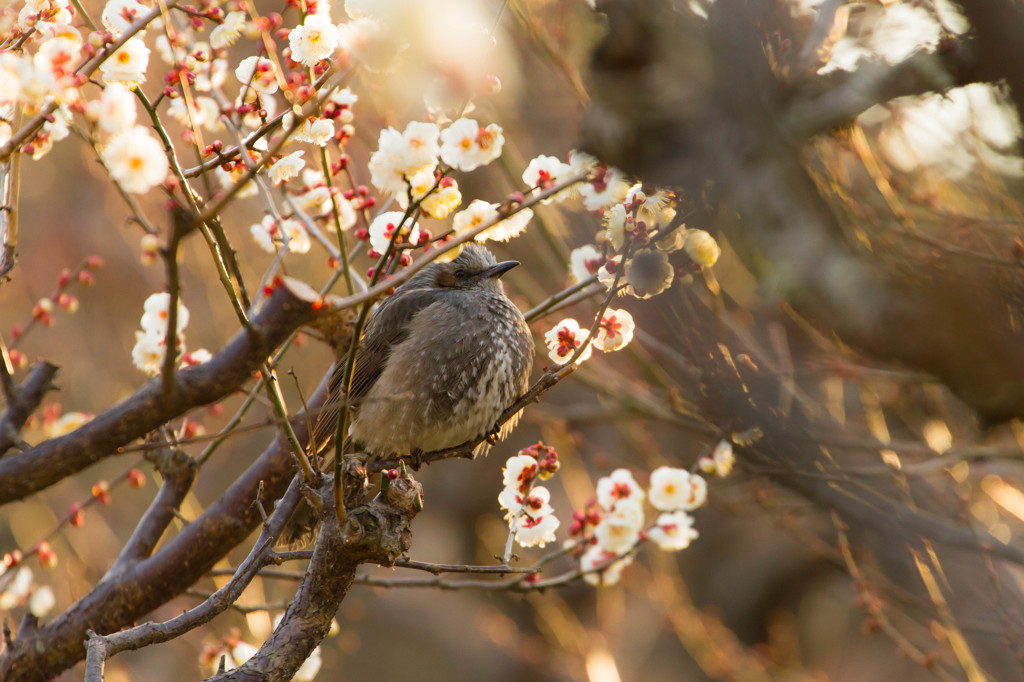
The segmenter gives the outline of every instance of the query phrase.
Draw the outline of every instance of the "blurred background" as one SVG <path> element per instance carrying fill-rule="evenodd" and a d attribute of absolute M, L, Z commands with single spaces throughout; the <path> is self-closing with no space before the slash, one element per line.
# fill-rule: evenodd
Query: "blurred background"
<path fill-rule="evenodd" d="M 1019 547 L 1024 501 L 1021 491 L 1022 262 L 1020 124 L 1007 62 L 976 46 L 986 19 L 948 2 L 610 2 L 593 8 L 578 0 L 412 3 L 395 1 L 364 10 L 389 23 L 407 47 L 392 72 L 356 71 L 347 84 L 357 96 L 350 168 L 358 184 L 369 184 L 366 163 L 382 126 L 427 119 L 424 97 L 439 75 L 462 84 L 497 75 L 502 89 L 473 99 L 473 118 L 502 125 L 506 142 L 501 160 L 458 179 L 464 197 L 496 202 L 523 188 L 520 176 L 530 158 L 582 148 L 649 184 L 674 189 L 687 226 L 711 231 L 724 251 L 717 266 L 655 298 L 616 301 L 637 319 L 638 339 L 621 353 L 597 355 L 528 410 L 514 434 L 479 461 L 442 461 L 419 471 L 427 506 L 414 522 L 412 559 L 442 563 L 491 564 L 503 550 L 507 528 L 497 504 L 504 459 L 540 439 L 558 449 L 563 468 L 548 485 L 563 525 L 594 496 L 594 481 L 621 466 L 642 479 L 660 464 L 689 467 L 724 437 L 735 440 L 739 462 L 731 477 L 710 481 L 709 504 L 695 513 L 700 539 L 676 555 L 645 546 L 616 587 L 571 586 L 526 596 L 485 589 L 352 587 L 323 646 L 320 679 L 531 680 L 834 680 L 1021 679 L 1020 567 L 992 546 Z M 40 159 L 22 163 L 19 264 L 0 288 L 0 331 L 28 360 L 59 364 L 58 385 L 23 435 L 31 445 L 49 437 L 62 414 L 102 412 L 148 381 L 130 360 L 144 300 L 165 287 L 164 268 L 141 261 L 140 230 L 87 146 L 73 136 Z M 158 488 L 151 465 L 127 451 L 0 512 L 0 550 L 29 550 L 46 536 L 56 561 L 27 563 L 32 587 L 0 604 L 15 625 L 37 589 L 51 587 L 56 602 L 44 621 L 72 605 L 106 572 Z M 203 650 L 240 640 L 259 646 L 294 592 L 295 581 L 261 577 L 246 590 L 237 609 L 168 644 L 119 655 L 107 664 L 107 680 L 181 680 L 210 675 Z M 594 242 L 602 221 L 575 202 L 539 206 L 525 235 L 494 247 L 497 255 L 524 263 L 505 278 L 506 290 L 524 311 L 570 284 L 570 250 Z M 190 312 L 187 348 L 220 349 L 238 328 L 204 244 L 195 234 L 182 245 L 182 297 Z M 203 467 L 177 523 L 196 517 L 256 458 L 273 434 L 271 406 L 262 403 Z M 304 334 L 279 363 L 288 404 L 296 410 L 333 363 L 330 348 Z M 272 261 L 248 236 L 264 209 L 255 197 L 234 202 L 221 217 L 248 283 L 254 287 Z M 55 311 L 52 326 L 35 325 L 14 344 L 12 328 L 28 328 L 35 303 L 55 290 L 59 273 L 94 255 L 104 259 L 90 286 L 71 285 L 78 312 Z M 171 424 L 188 438 L 217 433 L 243 400 L 237 395 Z M 320 287 L 331 275 L 327 254 L 316 248 L 285 259 L 286 273 Z M 542 335 L 564 316 L 590 321 L 601 297 L 595 296 L 532 325 L 538 342 L 535 377 L 547 362 Z M 78 525 L 50 531 L 102 481 L 111 485 L 108 504 L 90 504 Z M 170 220 L 159 190 L 138 199 L 154 224 L 166 230 Z M 164 621 L 203 599 L 183 594 L 149 616 Z M 145 92 L 155 98 L 164 66 L 153 53 Z M 458 40 L 463 23 L 493 31 L 493 39 Z M 260 13 L 284 12 L 286 26 L 295 25 L 295 9 L 257 1 Z M 251 548 L 244 542 L 217 566 L 233 568 Z M 253 43 L 243 39 L 230 50 L 231 72 Z M 195 585 L 209 593 L 228 578 L 217 575 Z M 133 467 L 146 476 L 140 488 L 125 482 Z M 368 576 L 398 577 L 398 571 L 363 567 Z M 357 274 L 371 265 L 364 252 L 354 260 Z M 176 142 L 185 130 L 172 120 L 167 126 Z M 98 17 L 102 4 L 84 0 L 86 10 Z M 543 550 L 517 552 L 532 563 Z M 339 0 L 332 19 L 348 16 Z M 59 679 L 79 679 L 81 665 Z"/>

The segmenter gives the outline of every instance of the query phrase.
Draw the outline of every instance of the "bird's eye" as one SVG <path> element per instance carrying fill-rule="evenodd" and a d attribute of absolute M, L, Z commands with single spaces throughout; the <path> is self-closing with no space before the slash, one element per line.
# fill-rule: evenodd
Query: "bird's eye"
<path fill-rule="evenodd" d="M 454 272 L 456 278 L 461 279 L 465 277 L 467 273 L 465 269 L 459 269 Z"/>

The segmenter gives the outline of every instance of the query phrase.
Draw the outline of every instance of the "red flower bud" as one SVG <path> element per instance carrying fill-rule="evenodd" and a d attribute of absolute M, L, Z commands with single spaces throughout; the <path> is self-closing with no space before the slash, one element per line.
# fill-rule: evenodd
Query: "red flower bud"
<path fill-rule="evenodd" d="M 141 487 L 145 484 L 146 478 L 144 474 L 137 469 L 133 468 L 129 471 L 127 479 L 130 486 L 137 488 Z"/>

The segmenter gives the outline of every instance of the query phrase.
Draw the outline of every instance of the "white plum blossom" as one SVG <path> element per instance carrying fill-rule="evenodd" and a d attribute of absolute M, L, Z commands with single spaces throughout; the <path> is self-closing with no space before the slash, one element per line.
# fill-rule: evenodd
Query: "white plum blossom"
<path fill-rule="evenodd" d="M 165 34 L 161 33 L 154 39 L 154 47 L 161 60 L 170 65 L 174 64 L 178 61 L 183 59 L 185 55 L 184 51 L 176 42 L 173 46 Z"/>
<path fill-rule="evenodd" d="M 623 468 L 618 468 L 609 475 L 598 480 L 596 487 L 596 495 L 598 504 L 607 511 L 612 511 L 619 500 L 634 500 L 641 503 L 645 496 L 643 490 L 634 478 L 630 471 Z"/>
<path fill-rule="evenodd" d="M 94 415 L 89 413 L 78 411 L 73 411 L 63 415 L 50 425 L 47 430 L 48 434 L 50 438 L 56 438 L 72 432 L 93 419 Z"/>
<path fill-rule="evenodd" d="M 605 515 L 594 530 L 594 536 L 601 547 L 610 552 L 618 554 L 626 551 L 633 547 L 639 540 L 644 521 L 642 502 L 634 498 L 625 498 L 616 501 L 613 509 Z"/>
<path fill-rule="evenodd" d="M 643 190 L 641 184 L 637 183 L 628 190 L 624 203 L 635 211 L 635 222 L 644 224 L 648 232 L 668 225 L 675 218 L 676 212 L 674 205 L 675 199 L 673 194 L 668 191 L 657 191 L 648 196 Z"/>
<path fill-rule="evenodd" d="M 246 175 L 247 169 L 243 166 L 232 169 L 231 171 L 226 171 L 219 167 L 215 168 L 215 176 L 223 189 L 229 190 Z M 258 194 L 258 188 L 252 180 L 248 180 L 235 195 L 239 199 L 250 197 Z"/>
<path fill-rule="evenodd" d="M 439 134 L 437 125 L 413 121 L 407 125 L 403 133 L 391 127 L 381 130 L 378 142 L 378 149 L 370 156 L 369 167 L 371 175 L 371 182 L 381 190 L 401 196 L 408 191 L 408 179 L 422 172 L 432 172 L 436 166 L 439 152 L 438 140 Z"/>
<path fill-rule="evenodd" d="M 597 168 L 592 175 L 591 179 L 579 186 L 579 192 L 583 199 L 583 207 L 591 211 L 598 211 L 622 202 L 625 198 L 630 186 L 626 181 L 624 173 L 616 168 L 606 168 L 602 166 Z"/>
<path fill-rule="evenodd" d="M 101 14 L 101 22 L 113 35 L 118 36 L 127 30 L 137 20 L 149 12 L 151 8 L 133 0 L 108 0 Z"/>
<path fill-rule="evenodd" d="M 274 163 L 270 169 L 270 174 L 274 183 L 279 184 L 297 176 L 304 166 L 306 162 L 302 157 L 304 151 L 297 151 L 283 157 Z"/>
<path fill-rule="evenodd" d="M 310 250 L 311 242 L 307 232 L 299 221 L 294 219 L 285 219 L 278 223 L 272 216 L 266 215 L 261 222 L 250 227 L 250 232 L 259 247 L 269 253 L 275 253 L 287 237 L 288 250 L 293 253 L 306 253 Z"/>
<path fill-rule="evenodd" d="M 368 229 L 371 248 L 377 253 L 382 254 L 387 250 L 396 227 L 400 225 L 405 214 L 396 210 L 380 214 L 373 221 Z M 420 235 L 418 223 L 407 221 L 402 227 L 402 232 L 396 243 L 417 243 Z"/>
<path fill-rule="evenodd" d="M 33 591 L 28 600 L 28 607 L 30 612 L 38 619 L 42 618 L 51 611 L 56 604 L 56 599 L 51 586 L 43 586 Z"/>
<path fill-rule="evenodd" d="M 49 134 L 51 141 L 58 141 L 67 137 L 70 133 L 70 127 L 72 120 L 72 114 L 67 104 L 61 104 L 52 113 L 52 121 L 48 121 L 44 123 L 43 130 Z"/>
<path fill-rule="evenodd" d="M 342 230 L 346 230 L 352 227 L 357 221 L 357 215 L 351 203 L 343 197 L 331 195 L 326 207 L 325 213 L 329 213 L 333 216 L 334 207 L 337 206 L 338 218 Z M 327 190 L 326 186 L 323 189 Z M 310 191 L 316 191 L 315 189 Z"/>
<path fill-rule="evenodd" d="M 0 56 L 3 60 L 3 74 L 0 78 L 0 84 L 5 85 L 5 90 L 0 95 L 0 101 L 11 102 L 21 102 L 36 106 L 41 105 L 53 97 L 54 92 L 60 88 L 53 72 L 48 68 L 38 68 L 32 58 L 4 54 Z"/>
<path fill-rule="evenodd" d="M 169 165 L 162 146 L 143 126 L 135 126 L 115 136 L 101 151 L 101 157 L 109 173 L 128 193 L 141 194 L 162 183 L 166 177 Z"/>
<path fill-rule="evenodd" d="M 499 503 L 507 512 L 505 518 L 510 521 L 521 512 L 532 516 L 553 513 L 550 503 L 550 491 L 542 486 L 533 487 L 526 496 L 517 485 L 511 485 L 504 488 L 499 495 Z"/>
<path fill-rule="evenodd" d="M 453 219 L 453 230 L 456 235 L 461 234 L 473 229 L 482 224 L 499 218 L 498 204 L 493 204 L 480 200 L 473 200 L 466 209 L 456 214 Z M 483 242 L 488 240 L 501 241 L 506 241 L 522 233 L 534 215 L 530 209 L 522 209 L 515 214 L 497 223 L 483 231 L 475 237 L 476 241 Z"/>
<path fill-rule="evenodd" d="M 223 58 L 218 58 L 208 62 L 200 63 L 196 73 L 195 89 L 200 92 L 209 92 L 216 88 L 221 88 L 227 79 L 229 68 L 227 59 Z"/>
<path fill-rule="evenodd" d="M 270 59 L 254 56 L 245 58 L 241 61 L 235 71 L 236 78 L 243 84 L 243 90 L 247 86 L 261 95 L 271 95 L 278 91 L 279 85 L 276 65 Z"/>
<path fill-rule="evenodd" d="M 690 231 L 682 225 L 674 226 L 670 231 L 667 227 L 659 230 L 656 243 L 657 248 L 667 253 L 672 253 L 684 248 L 686 243 L 687 235 Z"/>
<path fill-rule="evenodd" d="M 424 168 L 407 178 L 407 191 L 396 195 L 397 202 L 403 210 L 407 209 L 409 204 L 410 194 L 413 200 L 419 200 L 426 196 L 435 186 L 437 182 L 437 176 L 433 168 Z"/>
<path fill-rule="evenodd" d="M 692 260 L 697 264 L 703 267 L 714 266 L 721 254 L 721 250 L 714 238 L 705 231 L 697 229 L 688 229 L 685 236 L 685 250 Z"/>
<path fill-rule="evenodd" d="M 648 531 L 648 535 L 663 551 L 677 551 L 687 548 L 699 535 L 697 530 L 693 528 L 694 518 L 684 511 L 677 511 L 669 513 L 664 513 L 659 516 L 654 527 Z"/>
<path fill-rule="evenodd" d="M 500 156 L 504 142 L 503 130 L 497 123 L 482 127 L 474 119 L 460 118 L 440 133 L 441 144 L 440 155 L 442 160 L 451 167 L 467 172 L 487 164 Z"/>
<path fill-rule="evenodd" d="M 515 522 L 515 539 L 518 544 L 523 547 L 537 546 L 543 548 L 546 544 L 555 542 L 555 532 L 560 524 L 556 516 L 549 511 L 548 513 L 531 515 L 523 514 L 518 516 Z"/>
<path fill-rule="evenodd" d="M 727 440 L 723 440 L 718 443 L 709 457 L 702 457 L 698 463 L 701 469 L 704 473 L 716 475 L 720 477 L 727 477 L 731 472 L 735 462 L 735 458 L 732 443 Z"/>
<path fill-rule="evenodd" d="M 258 651 L 258 647 L 241 640 L 233 645 L 230 651 L 230 657 L 238 667 L 243 664 L 255 655 Z"/>
<path fill-rule="evenodd" d="M 48 81 L 52 76 L 52 83 L 55 90 L 55 94 L 60 94 L 58 99 L 66 100 L 72 95 L 75 82 L 74 70 L 80 61 L 81 41 L 65 37 L 56 37 L 48 40 L 42 44 L 33 58 L 33 64 L 38 72 L 46 72 Z M 58 93 L 59 89 L 66 92 Z"/>
<path fill-rule="evenodd" d="M 113 133 L 130 128 L 135 124 L 137 113 L 135 96 L 125 87 L 119 83 L 110 83 L 103 91 L 100 98 L 89 103 L 88 110 L 90 117 L 94 119 L 102 130 L 109 133 Z"/>
<path fill-rule="evenodd" d="M 440 220 L 447 217 L 462 203 L 462 196 L 457 184 L 453 178 L 442 178 L 440 185 L 423 199 L 420 204 L 421 209 L 426 217 Z"/>
<path fill-rule="evenodd" d="M 30 568 L 23 566 L 17 572 L 4 589 L 0 590 L 0 610 L 9 611 L 19 605 L 29 595 L 33 580 L 33 574 Z"/>
<path fill-rule="evenodd" d="M 569 165 L 552 156 L 541 155 L 531 160 L 522 176 L 523 181 L 528 187 L 543 190 L 547 189 L 572 175 L 572 170 Z M 571 195 L 571 190 L 567 190 L 547 198 L 542 203 L 548 203 L 552 201 L 567 198 Z"/>
<path fill-rule="evenodd" d="M 133 37 L 101 63 L 99 67 L 104 83 L 120 83 L 128 88 L 134 88 L 145 81 L 145 72 L 148 67 L 150 51 L 141 39 Z"/>
<path fill-rule="evenodd" d="M 593 545 L 580 557 L 580 569 L 586 582 L 594 586 L 612 586 L 619 582 L 623 569 L 633 562 L 633 557 L 629 555 L 621 557 L 614 553 L 609 552 L 599 545 Z M 611 561 L 615 562 L 600 570 L 596 570 Z"/>
<path fill-rule="evenodd" d="M 165 337 L 142 331 L 136 331 L 136 343 L 132 351 L 133 362 L 138 369 L 151 376 L 155 376 L 160 373 L 165 355 L 166 350 Z"/>
<path fill-rule="evenodd" d="M 144 332 L 163 337 L 167 334 L 167 330 L 169 318 L 170 294 L 165 292 L 153 294 L 147 298 L 144 304 L 144 312 L 139 322 Z M 177 304 L 177 312 L 176 329 L 179 334 L 188 326 L 190 314 L 179 297 Z"/>
<path fill-rule="evenodd" d="M 211 46 L 215 49 L 223 49 L 229 47 L 235 43 L 240 36 L 245 27 L 246 21 L 246 16 L 244 12 L 238 11 L 227 13 L 223 21 L 211 31 L 209 38 Z"/>
<path fill-rule="evenodd" d="M 295 61 L 309 67 L 315 66 L 318 62 L 331 56 L 339 44 L 339 33 L 337 27 L 332 24 L 329 17 L 317 14 L 307 15 L 302 25 L 292 29 L 289 35 L 289 44 L 291 51 L 291 58 Z"/>
<path fill-rule="evenodd" d="M 570 272 L 575 283 L 578 283 L 589 278 L 597 273 L 606 260 L 604 254 L 593 245 L 585 245 L 573 250 L 570 255 Z"/>
<path fill-rule="evenodd" d="M 545 343 L 549 350 L 549 357 L 553 362 L 561 364 L 566 363 L 589 336 L 589 330 L 580 328 L 578 322 L 571 318 L 565 318 L 545 334 Z M 585 349 L 576 360 L 577 364 L 589 358 L 592 352 L 592 344 L 587 344 Z"/>
<path fill-rule="evenodd" d="M 215 99 L 207 96 L 198 96 L 193 99 L 193 111 L 194 117 L 190 117 L 189 112 L 184 98 L 173 99 L 167 111 L 184 125 L 196 125 L 215 132 L 223 129 L 224 125 L 220 118 L 221 110 Z"/>
<path fill-rule="evenodd" d="M 24 58 L 10 52 L 1 52 L 0 57 L 0 106 L 5 106 L 18 101 L 21 97 L 22 81 L 21 71 Z"/>
<path fill-rule="evenodd" d="M 326 145 L 334 135 L 334 124 L 330 119 L 313 117 L 303 121 L 292 137 L 294 141 L 311 143 L 322 147 Z"/>
<path fill-rule="evenodd" d="M 626 208 L 623 204 L 617 203 L 604 213 L 602 220 L 605 230 L 601 233 L 601 238 L 611 244 L 614 251 L 621 251 L 625 240 L 625 227 L 628 219 L 632 223 L 632 218 L 628 216 Z"/>
<path fill-rule="evenodd" d="M 328 100 L 333 103 L 339 106 L 350 108 L 359 100 L 358 95 L 349 88 L 345 88 L 338 90 L 336 90 L 329 95 Z"/>
<path fill-rule="evenodd" d="M 37 2 L 27 2 L 18 15 L 17 23 L 20 28 L 27 30 L 32 28 L 46 39 L 65 33 L 72 21 L 72 18 L 67 5 L 62 5 L 56 0 L 45 0 Z"/>
<path fill-rule="evenodd" d="M 571 149 L 568 154 L 568 164 L 573 174 L 595 169 L 599 164 L 598 159 L 592 155 L 577 149 Z"/>
<path fill-rule="evenodd" d="M 511 457 L 507 460 L 503 469 L 503 485 L 507 488 L 525 490 L 533 479 L 538 475 L 538 460 L 530 455 L 518 454 Z"/>
<path fill-rule="evenodd" d="M 706 481 L 700 476 L 684 469 L 662 466 L 652 472 L 650 479 L 651 486 L 649 493 L 650 502 L 656 508 L 663 511 L 671 511 L 680 510 L 691 511 L 701 506 L 706 501 L 707 489 Z"/>
<path fill-rule="evenodd" d="M 604 314 L 599 325 L 598 332 L 593 342 L 594 346 L 603 351 L 613 351 L 621 349 L 631 341 L 634 333 L 635 325 L 631 314 L 625 310 L 607 309 Z"/>

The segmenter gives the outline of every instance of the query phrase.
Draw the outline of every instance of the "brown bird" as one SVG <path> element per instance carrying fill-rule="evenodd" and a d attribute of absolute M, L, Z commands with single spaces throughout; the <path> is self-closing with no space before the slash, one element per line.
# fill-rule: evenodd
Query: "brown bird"
<path fill-rule="evenodd" d="M 535 347 L 522 313 L 504 293 L 499 277 L 520 263 L 513 261 L 497 262 L 489 250 L 469 243 L 453 261 L 429 265 L 400 287 L 372 313 L 359 346 L 352 379 L 349 406 L 351 416 L 347 451 L 367 453 L 370 460 L 401 454 L 432 451 L 454 446 L 490 433 L 504 409 L 526 390 Z M 336 431 L 338 409 L 344 396 L 345 358 L 334 368 L 329 396 L 314 433 L 317 444 L 327 443 Z M 501 427 L 498 437 L 504 437 L 515 425 L 518 415 Z"/>
<path fill-rule="evenodd" d="M 502 412 L 527 389 L 535 345 L 522 313 L 504 293 L 499 277 L 520 264 L 516 261 L 497 262 L 490 250 L 468 243 L 453 261 L 428 265 L 381 303 L 371 315 L 358 347 L 349 400 L 350 425 L 344 451 L 366 453 L 366 461 L 449 448 L 492 433 Z M 344 398 L 344 379 L 347 357 L 341 357 L 330 378 L 329 393 L 313 431 L 315 449 L 323 450 L 334 440 L 340 407 Z M 307 536 L 316 523 L 312 508 L 303 500 L 280 538 L 284 544 L 295 544 Z M 504 439 L 520 418 L 518 413 L 499 428 L 497 436 Z M 484 454 L 490 443 L 483 440 L 473 454 Z"/>

